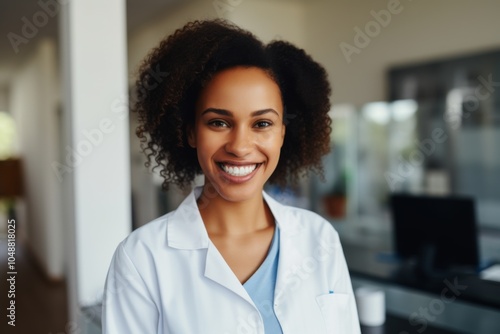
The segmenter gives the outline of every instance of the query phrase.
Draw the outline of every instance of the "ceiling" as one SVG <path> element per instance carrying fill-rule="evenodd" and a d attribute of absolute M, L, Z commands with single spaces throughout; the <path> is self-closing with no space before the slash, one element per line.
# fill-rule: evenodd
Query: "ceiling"
<path fill-rule="evenodd" d="M 18 52 L 16 53 L 9 39 L 9 33 L 13 33 L 22 36 L 21 30 L 24 24 L 23 19 L 33 22 L 33 15 L 42 9 L 38 3 L 40 0 L 0 0 L 0 42 L 0 85 L 4 85 L 8 80 L 14 67 L 22 61 L 36 43 L 20 43 L 18 46 Z M 126 0 L 127 4 L 127 28 L 128 32 L 134 31 L 140 25 L 160 15 L 179 2 L 189 0 Z M 38 32 L 34 38 L 38 39 L 49 36 L 57 38 L 58 32 L 58 25 L 59 19 L 57 15 L 49 18 L 47 24 L 39 28 Z M 49 2 L 46 0 L 42 2 Z"/>

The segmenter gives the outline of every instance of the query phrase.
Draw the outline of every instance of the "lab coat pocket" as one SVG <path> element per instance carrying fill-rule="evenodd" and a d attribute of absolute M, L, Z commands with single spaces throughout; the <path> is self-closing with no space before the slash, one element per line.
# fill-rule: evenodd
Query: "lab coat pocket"
<path fill-rule="evenodd" d="M 326 333 L 330 334 L 345 333 L 355 333 L 358 331 L 354 328 L 352 328 L 352 315 L 351 308 L 353 307 L 352 302 L 352 296 L 345 294 L 334 293 L 330 294 L 326 294 L 315 297 L 321 311 L 322 316 L 324 320 L 326 329 Z"/>

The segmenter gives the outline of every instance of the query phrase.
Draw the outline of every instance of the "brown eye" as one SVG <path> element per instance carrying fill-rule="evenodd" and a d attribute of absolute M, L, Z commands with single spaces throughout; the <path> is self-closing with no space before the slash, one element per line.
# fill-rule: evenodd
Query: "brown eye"
<path fill-rule="evenodd" d="M 208 125 L 219 128 L 228 127 L 228 124 L 226 122 L 219 120 L 214 120 L 207 123 L 210 124 Z"/>
<path fill-rule="evenodd" d="M 272 125 L 272 123 L 268 121 L 260 121 L 255 124 L 255 127 L 260 128 L 264 128 L 268 127 Z"/>

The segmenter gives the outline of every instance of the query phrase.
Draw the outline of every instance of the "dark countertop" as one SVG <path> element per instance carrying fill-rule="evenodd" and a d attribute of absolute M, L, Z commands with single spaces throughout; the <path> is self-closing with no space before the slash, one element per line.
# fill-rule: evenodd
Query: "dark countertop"
<path fill-rule="evenodd" d="M 435 294 L 440 294 L 443 290 L 443 285 L 457 285 L 467 287 L 460 290 L 460 296 L 461 300 L 476 304 L 500 310 L 500 282 L 490 281 L 481 279 L 478 275 L 468 274 L 457 274 L 437 275 L 432 277 L 417 275 L 413 269 L 405 267 L 392 258 L 389 252 L 374 250 L 364 247 L 347 243 L 343 243 L 343 248 L 351 276 L 367 279 L 385 284 L 389 284 L 424 292 Z"/>
<path fill-rule="evenodd" d="M 411 326 L 408 320 L 400 317 L 389 314 L 386 314 L 386 322 L 381 326 L 373 327 L 361 326 L 361 330 L 362 334 L 397 334 L 414 333 L 418 333 L 415 328 Z M 451 331 L 433 326 L 428 326 L 422 332 L 426 334 L 455 334 L 456 332 Z"/>

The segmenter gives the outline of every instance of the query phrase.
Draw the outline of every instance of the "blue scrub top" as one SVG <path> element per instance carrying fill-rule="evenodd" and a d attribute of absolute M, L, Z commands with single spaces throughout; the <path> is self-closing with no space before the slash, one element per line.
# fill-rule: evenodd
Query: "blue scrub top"
<path fill-rule="evenodd" d="M 265 333 L 281 334 L 282 330 L 273 308 L 274 300 L 274 294 L 276 282 L 279 256 L 279 229 L 276 225 L 270 249 L 264 261 L 254 274 L 243 284 L 244 287 L 258 309 L 264 322 Z"/>

